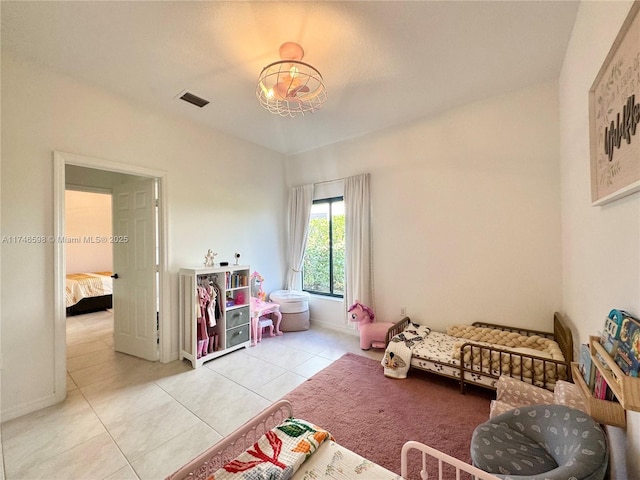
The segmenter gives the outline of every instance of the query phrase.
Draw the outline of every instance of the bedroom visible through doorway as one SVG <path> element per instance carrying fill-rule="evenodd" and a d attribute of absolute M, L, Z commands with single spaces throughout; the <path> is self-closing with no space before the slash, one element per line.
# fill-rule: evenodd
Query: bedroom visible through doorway
<path fill-rule="evenodd" d="M 103 240 L 111 238 L 113 234 L 112 217 L 112 194 L 108 190 L 85 191 L 86 187 L 76 187 L 84 190 L 65 189 L 65 233 L 64 237 L 66 286 L 65 290 L 67 365 L 67 372 L 70 374 L 104 360 L 104 356 L 113 350 L 113 326 L 112 293 L 113 255 L 112 244 Z"/>
<path fill-rule="evenodd" d="M 166 172 L 63 152 L 54 152 L 54 236 L 58 239 L 69 237 L 70 242 L 60 241 L 54 243 L 55 301 L 55 396 L 61 400 L 66 396 L 67 374 L 67 346 L 66 277 L 67 269 L 100 270 L 104 273 L 113 272 L 112 309 L 99 311 L 113 316 L 111 353 L 122 359 L 120 352 L 147 360 L 167 362 L 171 360 L 169 321 L 169 274 L 166 267 L 167 251 L 165 241 L 167 233 L 167 210 L 165 192 Z M 101 227 L 96 227 L 97 232 L 82 232 L 67 230 L 65 205 L 68 191 L 108 195 L 111 199 L 111 236 Z M 112 267 L 104 270 L 105 264 L 89 266 L 67 263 L 68 248 L 83 243 L 107 243 L 112 252 Z M 81 215 L 87 212 L 74 212 Z"/>
<path fill-rule="evenodd" d="M 154 361 L 158 359 L 159 327 L 157 320 L 159 311 L 158 286 L 158 197 L 157 181 L 150 178 L 67 165 L 65 171 L 67 179 L 65 193 L 65 233 L 64 237 L 66 289 L 65 301 L 67 316 L 107 310 L 113 317 L 112 344 L 115 351 Z"/>
<path fill-rule="evenodd" d="M 75 330 L 87 322 L 75 317 L 102 311 L 103 329 L 110 325 L 111 346 L 113 350 L 154 361 L 158 359 L 159 327 L 157 320 L 159 311 L 158 236 L 158 187 L 156 179 L 130 174 L 119 173 L 74 165 L 65 165 L 64 247 L 65 251 L 65 300 L 68 325 L 76 325 Z M 132 280 L 142 265 L 146 265 L 146 276 Z M 127 266 L 133 262 L 137 267 L 132 270 Z M 136 219 L 130 218 L 131 212 L 136 212 Z M 143 210 L 144 218 L 140 218 L 139 210 Z M 142 232 L 139 225 L 147 225 Z"/>
<path fill-rule="evenodd" d="M 100 240 L 110 238 L 112 234 L 112 216 L 111 207 L 112 197 L 110 192 L 79 191 L 67 189 L 65 193 L 65 225 L 66 269 L 67 273 L 94 272 L 111 271 L 113 266 L 113 255 L 110 243 Z"/>

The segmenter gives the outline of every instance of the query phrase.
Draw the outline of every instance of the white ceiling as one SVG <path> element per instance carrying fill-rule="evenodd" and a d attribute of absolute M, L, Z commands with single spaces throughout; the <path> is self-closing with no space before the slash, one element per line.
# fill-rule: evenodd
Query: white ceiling
<path fill-rule="evenodd" d="M 283 153 L 292 154 L 430 116 L 459 105 L 558 78 L 579 2 L 569 1 L 439 1 L 334 2 L 100 1 L 77 2 L 73 1 L 1 1 L 2 50 L 95 84 L 144 104 L 154 106 Z M 265 65 L 279 59 L 278 48 L 284 41 L 296 41 L 304 47 L 306 60 L 323 74 L 329 98 L 318 113 L 292 118 L 276 116 L 261 108 L 255 96 L 256 77 Z M 185 89 L 212 102 L 202 109 L 175 99 Z"/>

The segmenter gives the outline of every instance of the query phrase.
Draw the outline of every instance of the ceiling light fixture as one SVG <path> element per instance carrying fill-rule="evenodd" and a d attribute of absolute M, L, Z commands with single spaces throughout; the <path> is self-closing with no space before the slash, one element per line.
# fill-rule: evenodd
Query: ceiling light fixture
<path fill-rule="evenodd" d="M 272 113 L 284 116 L 294 116 L 308 112 L 314 113 L 325 102 L 327 95 L 322 76 L 318 70 L 312 66 L 301 61 L 305 53 L 299 44 L 292 42 L 286 42 L 278 49 L 282 60 L 274 62 L 267 66 L 261 71 L 256 88 L 256 94 L 262 106 Z"/>

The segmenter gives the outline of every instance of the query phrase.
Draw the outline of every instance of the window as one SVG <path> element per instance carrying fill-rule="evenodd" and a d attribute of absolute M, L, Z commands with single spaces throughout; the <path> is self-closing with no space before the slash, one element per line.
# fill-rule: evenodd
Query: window
<path fill-rule="evenodd" d="M 314 201 L 311 211 L 308 236 L 303 265 L 303 290 L 316 294 L 343 298 L 345 279 L 344 269 L 345 235 L 345 214 L 343 197 L 338 197 Z"/>

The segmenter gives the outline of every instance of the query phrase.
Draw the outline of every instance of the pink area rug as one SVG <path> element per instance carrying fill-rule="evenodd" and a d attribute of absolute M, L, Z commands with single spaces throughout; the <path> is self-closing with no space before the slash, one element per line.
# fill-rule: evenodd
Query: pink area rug
<path fill-rule="evenodd" d="M 460 394 L 458 381 L 411 369 L 408 379 L 401 380 L 384 377 L 381 365 L 372 359 L 348 353 L 285 396 L 293 405 L 295 416 L 312 422 L 330 431 L 339 444 L 396 473 L 400 473 L 401 446 L 408 440 L 419 441 L 466 462 L 470 462 L 470 440 L 474 428 L 488 419 L 490 401 L 496 394 L 492 391 L 469 386 L 464 395 Z M 416 456 L 410 456 L 409 479 L 419 479 L 420 459 Z M 429 478 L 437 478 L 433 472 L 434 466 L 429 465 Z M 445 478 L 455 478 L 452 471 L 445 471 Z"/>

